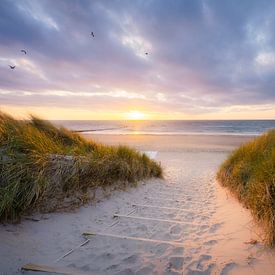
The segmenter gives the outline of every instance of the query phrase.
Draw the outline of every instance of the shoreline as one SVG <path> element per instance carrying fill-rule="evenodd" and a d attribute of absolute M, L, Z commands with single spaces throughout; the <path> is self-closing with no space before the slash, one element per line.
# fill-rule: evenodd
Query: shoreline
<path fill-rule="evenodd" d="M 194 132 L 190 133 L 178 132 L 164 132 L 166 133 L 160 132 L 142 132 L 134 131 L 125 133 L 121 132 L 120 133 L 114 132 L 102 132 L 106 130 L 102 130 L 98 129 L 100 130 L 71 130 L 74 132 L 79 133 L 85 135 L 107 135 L 122 136 L 126 136 L 130 135 L 139 136 L 137 135 L 146 136 L 225 136 L 232 137 L 230 136 L 243 137 L 255 137 L 259 136 L 264 133 L 212 133 L 199 133 Z"/>

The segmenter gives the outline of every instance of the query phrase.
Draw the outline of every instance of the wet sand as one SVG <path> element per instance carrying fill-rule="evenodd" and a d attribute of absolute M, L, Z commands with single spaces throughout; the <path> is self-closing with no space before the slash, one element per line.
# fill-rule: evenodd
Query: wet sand
<path fill-rule="evenodd" d="M 155 179 L 141 183 L 135 188 L 129 188 L 125 191 L 109 191 L 110 196 L 105 199 L 99 191 L 98 203 L 80 208 L 73 213 L 34 214 L 40 221 L 23 220 L 20 225 L 0 225 L 0 264 L 2 273 L 19 274 L 18 268 L 29 262 L 74 269 L 89 274 L 274 274 L 275 257 L 274 252 L 264 247 L 258 235 L 258 231 L 248 211 L 241 206 L 225 189 L 219 186 L 215 179 L 216 171 L 221 163 L 236 146 L 249 139 L 249 137 L 189 137 L 178 136 L 174 137 L 158 136 L 101 136 L 95 135 L 95 139 L 108 144 L 130 144 L 140 150 L 157 151 L 156 160 L 161 162 L 164 169 L 165 178 L 163 180 Z M 58 258 L 87 239 L 91 240 L 70 254 L 56 262 Z M 82 236 L 84 232 L 98 233 L 100 235 Z M 258 243 L 250 245 L 249 241 L 257 239 Z M 32 272 L 27 272 L 24 274 L 39 274 Z"/>

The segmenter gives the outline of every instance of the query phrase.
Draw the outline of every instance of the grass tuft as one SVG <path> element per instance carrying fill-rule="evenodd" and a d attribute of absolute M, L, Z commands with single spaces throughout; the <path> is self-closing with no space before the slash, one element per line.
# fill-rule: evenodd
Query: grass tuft
<path fill-rule="evenodd" d="M 64 201 L 71 201 L 71 205 L 78 206 L 88 201 L 88 188 L 104 187 L 117 183 L 124 185 L 128 183 L 135 183 L 140 180 L 152 177 L 162 177 L 162 170 L 159 164 L 133 149 L 123 146 L 107 146 L 87 140 L 78 134 L 63 128 L 58 128 L 49 122 L 33 116 L 27 121 L 18 121 L 4 113 L 0 113 L 0 221 L 17 220 L 21 215 L 34 209 L 53 211 L 61 207 Z"/>
<path fill-rule="evenodd" d="M 268 132 L 248 143 L 242 146 L 232 153 L 230 157 L 223 163 L 217 175 L 218 180 L 225 186 L 230 188 L 231 190 L 245 206 L 249 208 L 256 219 L 263 227 L 265 234 L 264 238 L 267 244 L 275 246 L 275 129 Z"/>

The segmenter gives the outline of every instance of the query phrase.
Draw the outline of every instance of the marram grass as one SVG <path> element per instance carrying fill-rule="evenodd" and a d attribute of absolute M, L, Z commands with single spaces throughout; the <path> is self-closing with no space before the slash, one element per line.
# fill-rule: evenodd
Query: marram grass
<path fill-rule="evenodd" d="M 126 184 L 152 177 L 162 177 L 162 170 L 159 164 L 133 149 L 123 146 L 107 146 L 87 140 L 75 133 L 64 128 L 58 128 L 49 122 L 33 117 L 26 121 L 19 121 L 3 113 L 0 113 L 0 221 L 16 220 L 23 214 L 42 205 L 47 209 L 53 211 L 58 208 L 61 203 L 73 197 L 78 201 L 78 206 L 88 201 L 88 188 L 104 187 L 117 183 Z"/>
<path fill-rule="evenodd" d="M 274 246 L 275 244 L 275 129 L 268 132 L 243 145 L 235 151 L 232 154 L 222 165 L 217 175 L 218 180 L 225 186 L 230 188 L 231 190 L 246 207 L 250 209 L 253 215 L 262 226 L 265 232 L 263 237 L 267 243 Z"/>

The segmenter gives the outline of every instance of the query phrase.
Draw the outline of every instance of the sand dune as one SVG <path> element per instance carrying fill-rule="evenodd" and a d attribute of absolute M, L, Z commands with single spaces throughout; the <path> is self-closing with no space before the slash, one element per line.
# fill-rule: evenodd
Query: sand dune
<path fill-rule="evenodd" d="M 1 270 L 9 274 L 16 274 L 18 269 L 24 264 L 30 262 L 53 266 L 72 268 L 88 274 L 224 274 L 272 274 L 275 261 L 275 255 L 262 245 L 250 215 L 246 210 L 218 185 L 215 179 L 215 172 L 218 166 L 226 156 L 227 152 L 218 152 L 214 150 L 207 152 L 200 151 L 192 152 L 181 150 L 170 152 L 164 147 L 156 154 L 156 159 L 162 162 L 165 172 L 165 179 L 141 183 L 137 188 L 130 188 L 125 191 L 109 191 L 112 195 L 108 198 L 103 198 L 98 191 L 98 203 L 81 208 L 72 213 L 59 213 L 43 215 L 39 214 L 32 217 L 39 218 L 38 222 L 27 220 L 18 225 L 5 225 L 0 227 L 0 248 Z M 60 257 L 83 242 L 87 237 L 90 241 L 63 258 L 56 262 Z M 98 235 L 81 235 L 85 232 L 98 233 Z M 248 242 L 257 238 L 258 244 L 252 244 Z"/>

